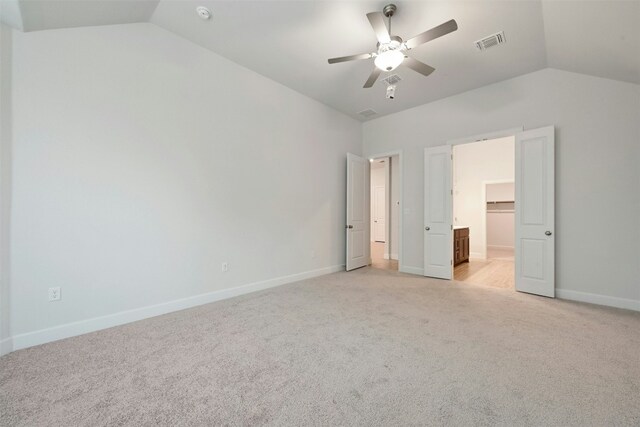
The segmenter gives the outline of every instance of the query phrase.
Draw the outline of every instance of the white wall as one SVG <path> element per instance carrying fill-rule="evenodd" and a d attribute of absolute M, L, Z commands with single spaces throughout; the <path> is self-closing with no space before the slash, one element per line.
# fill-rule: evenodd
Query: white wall
<path fill-rule="evenodd" d="M 550 69 L 546 69 L 367 122 L 363 127 L 365 155 L 404 149 L 403 240 L 403 270 L 421 274 L 423 266 L 423 147 L 442 145 L 449 140 L 520 126 L 530 129 L 551 125 L 556 125 L 556 284 L 559 296 L 640 309 L 640 176 L 640 86 L 632 84 Z"/>
<path fill-rule="evenodd" d="M 488 211 L 486 219 L 487 248 L 504 249 L 514 249 L 515 239 L 515 219 L 514 212 L 497 212 Z"/>
<path fill-rule="evenodd" d="M 62 332 L 43 329 L 104 316 L 276 278 L 280 281 L 301 277 L 297 273 L 334 271 L 344 263 L 345 152 L 361 153 L 361 124 L 319 103 L 148 23 L 20 33 L 14 31 L 14 109 L 11 304 L 11 330 L 18 347 L 85 328 L 72 326 Z M 47 302 L 47 287 L 62 286 L 62 301 Z M 92 325 L 109 326 L 113 322 L 99 318 Z M 221 262 L 229 262 L 229 272 L 221 273 Z"/>
<path fill-rule="evenodd" d="M 487 184 L 486 189 L 486 197 L 487 201 L 496 202 L 515 202 L 515 185 L 513 181 L 509 183 L 499 183 Z"/>
<path fill-rule="evenodd" d="M 396 260 L 398 259 L 399 249 L 399 219 L 400 187 L 400 180 L 399 157 L 398 155 L 390 157 L 390 185 L 391 189 L 390 194 L 390 230 L 389 234 L 390 238 L 390 258 Z"/>
<path fill-rule="evenodd" d="M 11 191 L 10 185 L 11 175 L 11 140 L 12 136 L 11 99 L 12 32 L 10 28 L 0 23 L 0 355 L 7 353 L 11 350 L 10 331 L 10 288 L 9 284 L 10 258 L 9 244 L 10 228 L 10 213 Z"/>
<path fill-rule="evenodd" d="M 487 202 L 512 202 L 507 204 L 492 205 L 500 209 L 487 209 L 486 218 L 487 248 L 515 249 L 515 214 L 514 210 L 515 192 L 515 185 L 512 181 L 511 183 L 506 183 L 486 184 L 486 198 Z"/>
<path fill-rule="evenodd" d="M 453 146 L 453 189 L 454 225 L 465 226 L 469 227 L 470 256 L 474 258 L 485 258 L 487 241 L 485 218 L 485 211 L 486 205 L 484 189 L 486 181 L 505 181 L 514 179 L 515 167 L 515 155 L 514 136 L 491 140 L 457 145 Z"/>

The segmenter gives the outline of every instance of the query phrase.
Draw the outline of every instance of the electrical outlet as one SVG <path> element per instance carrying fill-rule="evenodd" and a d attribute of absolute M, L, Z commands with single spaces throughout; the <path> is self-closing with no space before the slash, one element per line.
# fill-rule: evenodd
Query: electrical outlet
<path fill-rule="evenodd" d="M 59 301 L 61 298 L 61 288 L 59 287 L 51 287 L 48 289 L 48 293 L 49 301 Z"/>
<path fill-rule="evenodd" d="M 222 272 L 228 272 L 229 267 L 227 262 L 223 262 L 222 265 Z"/>

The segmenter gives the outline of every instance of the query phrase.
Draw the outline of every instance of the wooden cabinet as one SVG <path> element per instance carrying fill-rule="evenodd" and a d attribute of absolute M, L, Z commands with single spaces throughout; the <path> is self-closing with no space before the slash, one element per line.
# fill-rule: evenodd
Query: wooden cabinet
<path fill-rule="evenodd" d="M 453 254 L 454 266 L 459 264 L 463 262 L 469 262 L 469 227 L 461 228 L 454 229 L 453 233 L 454 237 Z"/>

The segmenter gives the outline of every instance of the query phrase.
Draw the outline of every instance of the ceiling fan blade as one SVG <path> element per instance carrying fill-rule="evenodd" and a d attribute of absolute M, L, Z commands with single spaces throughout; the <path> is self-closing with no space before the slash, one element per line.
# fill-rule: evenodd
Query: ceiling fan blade
<path fill-rule="evenodd" d="M 370 53 L 364 53 L 366 54 L 361 54 L 342 57 L 328 59 L 328 63 L 331 64 L 350 61 L 355 60 L 368 59 L 373 57 L 374 56 Z"/>
<path fill-rule="evenodd" d="M 403 62 L 403 65 L 405 65 L 411 69 L 425 76 L 430 75 L 436 69 L 428 65 L 409 56 L 407 56 Z"/>
<path fill-rule="evenodd" d="M 375 82 L 376 82 L 382 71 L 379 68 L 375 67 L 374 68 L 372 72 L 363 87 L 364 88 L 368 88 L 372 87 Z"/>
<path fill-rule="evenodd" d="M 457 30 L 458 28 L 456 21 L 453 19 L 442 24 L 424 32 L 406 41 L 405 45 L 409 49 L 415 48 L 415 47 L 450 33 Z"/>
<path fill-rule="evenodd" d="M 384 21 L 384 15 L 380 12 L 372 12 L 367 14 L 367 17 L 375 33 L 378 40 L 382 44 L 388 43 L 391 41 L 390 37 L 389 32 Z"/>

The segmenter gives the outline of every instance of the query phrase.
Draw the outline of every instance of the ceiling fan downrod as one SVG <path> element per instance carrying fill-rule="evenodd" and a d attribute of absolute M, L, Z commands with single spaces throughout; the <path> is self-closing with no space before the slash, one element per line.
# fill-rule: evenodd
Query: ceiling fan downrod
<path fill-rule="evenodd" d="M 397 8 L 395 4 L 386 4 L 388 5 L 384 6 L 383 11 L 384 16 L 388 18 L 388 28 L 389 34 L 393 34 L 391 32 L 391 18 L 394 14 L 396 12 Z"/>

